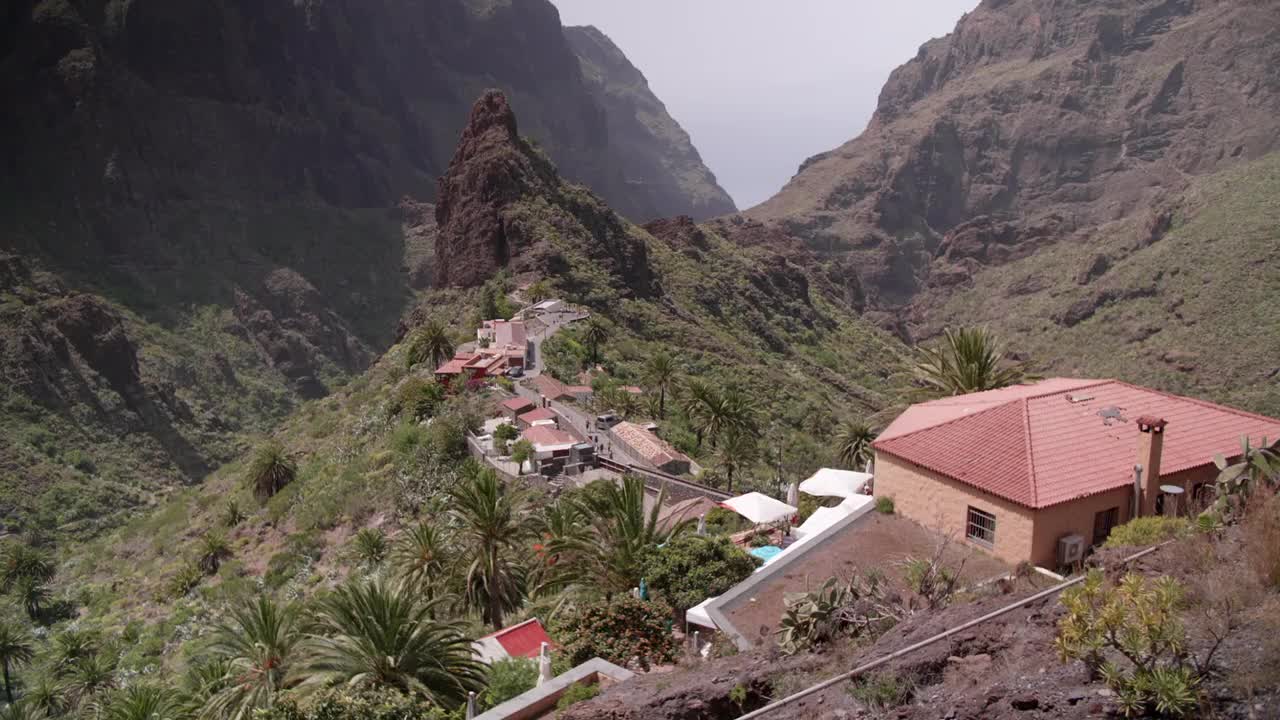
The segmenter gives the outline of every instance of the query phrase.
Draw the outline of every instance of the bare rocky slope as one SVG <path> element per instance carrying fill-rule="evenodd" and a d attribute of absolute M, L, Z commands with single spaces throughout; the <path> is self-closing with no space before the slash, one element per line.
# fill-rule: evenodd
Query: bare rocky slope
<path fill-rule="evenodd" d="M 13 513 L 42 511 L 53 527 L 77 527 L 176 482 L 196 481 L 286 414 L 300 399 L 321 397 L 360 372 L 395 339 L 398 322 L 434 276 L 431 204 L 473 102 L 487 87 L 502 87 L 523 116 L 522 133 L 571 178 L 592 188 L 637 222 L 674 212 L 705 216 L 734 209 L 675 123 L 652 96 L 633 96 L 644 120 L 627 123 L 608 72 L 626 66 L 621 84 L 638 92 L 636 73 L 624 59 L 585 72 L 553 5 L 545 0 L 478 2 L 472 0 L 268 2 L 169 0 L 16 0 L 0 9 L 0 229 L 0 368 L 7 381 L 0 398 L 0 494 L 16 493 L 0 514 L 0 531 Z M 87 497 L 71 506 L 44 497 Z"/>
<path fill-rule="evenodd" d="M 1236 384 L 1275 384 L 1277 364 L 1247 347 L 1280 342 L 1275 323 L 1256 317 L 1249 301 L 1275 294 L 1280 242 L 1274 228 L 1275 153 L 1280 147 L 1280 5 L 1246 0 L 1094 0 L 1072 4 L 1040 0 L 988 0 L 963 18 L 951 35 L 927 43 L 889 78 L 867 131 L 839 148 L 809 159 L 780 194 L 746 214 L 776 225 L 825 255 L 847 259 L 878 320 L 911 340 L 931 337 L 945 324 L 990 322 L 1058 372 L 1115 373 L 1120 361 L 1139 379 L 1277 412 L 1280 402 L 1273 391 L 1235 393 L 1204 356 L 1207 346 L 1239 344 L 1249 358 L 1229 361 Z M 1223 203 L 1233 203 L 1232 214 L 1217 212 Z"/>

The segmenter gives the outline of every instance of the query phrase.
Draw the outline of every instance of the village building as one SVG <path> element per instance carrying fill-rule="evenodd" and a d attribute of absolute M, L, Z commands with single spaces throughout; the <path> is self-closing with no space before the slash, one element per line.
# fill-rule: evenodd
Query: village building
<path fill-rule="evenodd" d="M 1280 420 L 1112 380 L 1054 379 L 912 405 L 875 440 L 875 495 L 892 497 L 897 512 L 927 527 L 937 528 L 1012 564 L 1024 561 L 1051 568 L 1073 565 L 1091 547 L 1104 541 L 1113 527 L 1139 515 L 1185 511 L 1202 501 L 1217 472 L 1213 457 L 1239 455 L 1241 438 L 1280 438 Z"/>
<path fill-rule="evenodd" d="M 690 458 L 677 450 L 649 429 L 633 423 L 623 421 L 609 429 L 609 435 L 615 444 L 617 449 L 637 460 L 663 471 L 675 475 L 688 474 L 693 466 Z"/>
<path fill-rule="evenodd" d="M 548 477 L 562 474 L 575 475 L 595 466 L 596 461 L 594 447 L 589 443 L 583 442 L 568 432 L 558 429 L 554 425 L 538 424 L 529 427 L 522 432 L 521 437 L 533 446 L 534 454 L 532 461 L 538 473 Z"/>
<path fill-rule="evenodd" d="M 524 359 L 523 351 L 507 350 L 496 348 L 485 348 L 470 352 L 459 352 L 450 360 L 439 367 L 434 374 L 438 381 L 447 385 L 456 378 L 461 378 L 465 381 L 480 381 L 505 375 L 510 368 L 523 366 Z"/>
<path fill-rule="evenodd" d="M 497 661 L 518 658 L 538 658 L 544 643 L 551 645 L 551 640 L 538 618 L 532 618 L 516 625 L 505 628 L 480 638 L 473 643 L 478 659 L 485 664 L 491 664 Z"/>
<path fill-rule="evenodd" d="M 511 424 L 516 424 L 519 416 L 534 410 L 537 406 L 533 401 L 522 397 L 516 397 L 503 401 L 500 405 L 503 416 L 510 420 Z"/>
<path fill-rule="evenodd" d="M 521 414 L 517 418 L 517 427 L 520 429 L 526 429 L 537 426 L 548 426 L 554 428 L 559 428 L 559 415 L 553 410 L 549 408 L 537 408 Z"/>
<path fill-rule="evenodd" d="M 510 321 L 498 319 L 499 320 L 485 320 L 477 331 L 477 343 L 483 349 L 497 351 L 510 359 L 510 367 L 525 367 L 528 348 L 528 335 L 525 323 L 519 320 Z"/>
<path fill-rule="evenodd" d="M 546 400 L 553 401 L 574 400 L 574 396 L 565 384 L 546 374 L 542 374 L 528 382 L 528 386 Z"/>

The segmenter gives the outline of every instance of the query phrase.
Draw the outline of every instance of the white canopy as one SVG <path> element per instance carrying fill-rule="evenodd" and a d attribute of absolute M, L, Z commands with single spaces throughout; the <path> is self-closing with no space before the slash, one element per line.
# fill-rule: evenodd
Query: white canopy
<path fill-rule="evenodd" d="M 819 508 L 801 525 L 793 530 L 793 535 L 798 539 L 803 539 L 819 533 L 838 522 L 851 513 L 852 509 L 837 506 L 833 508 Z"/>
<path fill-rule="evenodd" d="M 797 512 L 797 508 L 758 492 L 752 492 L 747 494 L 722 501 L 722 505 L 736 512 L 754 523 L 761 524 L 775 522 L 786 518 Z"/>
<path fill-rule="evenodd" d="M 822 468 L 812 476 L 800 484 L 799 489 L 808 495 L 846 498 L 862 491 L 872 478 L 872 474 L 827 468 Z"/>
<path fill-rule="evenodd" d="M 713 629 L 719 629 L 711 619 L 707 611 L 707 607 L 719 596 L 708 598 L 696 606 L 687 610 L 685 616 L 687 623 Z"/>

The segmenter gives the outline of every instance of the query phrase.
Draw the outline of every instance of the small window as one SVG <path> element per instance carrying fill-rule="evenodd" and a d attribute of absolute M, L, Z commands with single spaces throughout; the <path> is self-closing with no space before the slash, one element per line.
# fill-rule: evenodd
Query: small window
<path fill-rule="evenodd" d="M 996 519 L 994 515 L 970 506 L 968 509 L 966 538 L 988 546 L 994 545 L 996 523 Z"/>
<path fill-rule="evenodd" d="M 1093 531 L 1093 536 L 1092 545 L 1096 546 L 1101 544 L 1106 541 L 1112 530 L 1118 523 L 1118 516 L 1119 508 L 1110 508 L 1110 509 L 1096 513 Z"/>

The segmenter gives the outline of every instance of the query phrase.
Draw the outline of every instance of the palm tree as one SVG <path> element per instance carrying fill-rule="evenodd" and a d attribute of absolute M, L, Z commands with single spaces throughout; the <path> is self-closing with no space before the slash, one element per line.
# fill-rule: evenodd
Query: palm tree
<path fill-rule="evenodd" d="M 230 619 L 215 626 L 209 651 L 213 657 L 225 660 L 229 666 L 229 684 L 210 699 L 203 712 L 204 716 L 241 720 L 252 716 L 254 709 L 272 707 L 278 693 L 289 686 L 291 679 L 289 674 L 295 657 L 295 649 L 300 637 L 297 608 L 292 605 L 279 605 L 265 596 L 232 610 Z"/>
<path fill-rule="evenodd" d="M 51 581 L 55 574 L 56 567 L 52 560 L 44 552 L 20 542 L 12 541 L 6 543 L 0 553 L 0 592 L 10 592 L 23 578 L 32 578 L 42 584 Z"/>
<path fill-rule="evenodd" d="M 232 552 L 229 544 L 226 535 L 220 532 L 211 530 L 205 533 L 201 540 L 198 558 L 198 565 L 206 575 L 212 575 L 218 572 L 222 561 L 232 556 Z"/>
<path fill-rule="evenodd" d="M 390 555 L 392 565 L 405 583 L 417 588 L 428 600 L 435 596 L 437 587 L 448 571 L 450 558 L 447 552 L 448 539 L 442 531 L 429 522 L 422 522 L 414 527 L 401 533 L 393 544 Z"/>
<path fill-rule="evenodd" d="M 116 664 L 115 657 L 104 652 L 95 652 L 76 661 L 68 672 L 64 687 L 72 704 L 80 704 L 107 691 L 116 688 Z"/>
<path fill-rule="evenodd" d="M 319 602 L 317 631 L 307 636 L 307 655 L 302 667 L 306 684 L 335 684 L 393 689 L 422 697 L 445 708 L 455 707 L 466 700 L 469 692 L 482 690 L 485 684 L 484 666 L 475 659 L 471 640 L 464 635 L 462 623 L 434 621 L 435 607 L 442 599 L 423 600 L 411 584 L 390 585 L 381 579 L 343 586 Z"/>
<path fill-rule="evenodd" d="M 407 366 L 411 369 L 418 364 L 429 361 L 433 369 L 447 361 L 454 355 L 455 347 L 446 327 L 438 321 L 430 320 L 414 332 L 411 338 L 407 352 Z"/>
<path fill-rule="evenodd" d="M 866 423 L 852 421 L 842 424 L 836 434 L 836 448 L 839 461 L 847 468 L 856 470 L 860 463 L 864 464 L 871 459 L 872 450 L 871 443 L 875 440 L 876 434 Z"/>
<path fill-rule="evenodd" d="M 590 519 L 593 537 L 591 545 L 592 553 L 588 563 L 593 581 L 608 594 L 627 591 L 636 586 L 641 578 L 641 563 L 645 554 L 685 529 L 687 525 L 664 529 L 657 523 L 665 500 L 665 487 L 661 490 L 655 502 L 646 510 L 644 482 L 639 478 L 626 475 L 619 484 L 608 483 L 597 493 L 587 495 L 584 501 L 584 515 Z"/>
<path fill-rule="evenodd" d="M 707 382 L 698 378 L 689 378 L 684 385 L 681 401 L 683 411 L 696 435 L 698 448 L 701 448 L 705 436 L 720 427 L 722 404 L 718 391 Z"/>
<path fill-rule="evenodd" d="M 599 346 L 608 340 L 610 334 L 608 328 L 596 318 L 593 317 L 588 320 L 584 329 L 583 336 L 584 340 L 590 345 L 592 352 L 592 364 L 595 365 L 599 363 Z"/>
<path fill-rule="evenodd" d="M 254 494 L 260 502 L 264 502 L 272 497 L 295 479 L 297 470 L 296 465 L 279 443 L 273 440 L 269 440 L 258 447 L 247 475 L 248 484 L 252 486 Z"/>
<path fill-rule="evenodd" d="M 576 502 L 570 497 L 563 497 L 558 501 L 547 506 L 536 521 L 538 539 L 533 546 L 536 562 L 531 576 L 534 597 L 541 597 L 558 593 L 589 583 L 592 579 L 585 558 L 590 556 L 595 548 L 591 531 L 586 521 L 587 515 L 582 503 Z"/>
<path fill-rule="evenodd" d="M 215 696 L 230 686 L 233 679 L 231 676 L 232 668 L 230 661 L 225 657 L 215 657 L 215 658 L 190 666 L 182 679 L 180 687 L 186 703 L 194 712 L 202 708 Z"/>
<path fill-rule="evenodd" d="M 734 475 L 737 470 L 751 466 L 756 458 L 757 446 L 753 436 L 749 433 L 735 429 L 725 434 L 716 447 L 716 458 L 718 466 L 725 470 L 727 479 L 726 490 L 732 493 Z"/>
<path fill-rule="evenodd" d="M 953 331 L 949 328 L 944 330 L 944 340 L 937 348 L 918 348 L 914 372 L 917 380 L 925 386 L 927 392 L 942 396 L 953 396 L 1010 386 L 1031 379 L 1024 364 L 1001 367 L 1005 347 L 997 336 L 983 327 L 968 327 Z"/>
<path fill-rule="evenodd" d="M 663 351 L 652 356 L 646 361 L 644 369 L 644 376 L 647 383 L 652 390 L 658 391 L 659 397 L 659 418 L 665 418 L 665 402 L 668 391 L 674 387 L 677 381 L 679 371 L 674 359 L 668 354 Z"/>
<path fill-rule="evenodd" d="M 116 692 L 105 704 L 98 716 L 104 720 L 175 720 L 188 716 L 176 694 L 168 688 L 149 684 L 134 684 L 123 690 Z"/>
<path fill-rule="evenodd" d="M 20 600 L 29 618 L 33 620 L 39 620 L 45 607 L 50 599 L 50 595 L 48 587 L 44 582 L 35 577 L 29 576 L 23 576 L 15 585 L 14 592 Z"/>
<path fill-rule="evenodd" d="M 0 720 L 46 720 L 49 716 L 47 711 L 27 698 L 20 702 L 8 704 L 4 707 L 0 709 Z"/>
<path fill-rule="evenodd" d="M 71 671 L 76 663 L 97 653 L 97 639 L 91 632 L 72 628 L 63 631 L 54 636 L 53 641 L 52 668 L 55 674 L 62 675 Z"/>
<path fill-rule="evenodd" d="M 501 629 L 503 615 L 520 607 L 524 600 L 526 584 L 525 570 L 520 561 L 527 549 L 526 544 L 531 526 L 525 514 L 525 498 L 522 493 L 505 488 L 493 469 L 484 469 L 457 487 L 452 494 L 453 506 L 450 512 L 459 528 L 457 542 L 461 549 L 460 559 L 466 566 L 463 575 L 465 579 L 464 601 L 469 609 L 480 609 L 484 622 Z"/>
<path fill-rule="evenodd" d="M 0 620 L 0 666 L 3 670 L 3 678 L 7 702 L 11 704 L 14 702 L 11 673 L 12 669 L 28 664 L 34 659 L 34 649 L 29 635 L 10 623 Z"/>
<path fill-rule="evenodd" d="M 67 710 L 66 695 L 65 689 L 56 681 L 47 675 L 42 674 L 37 678 L 36 682 L 27 689 L 20 705 L 24 705 L 33 710 L 37 710 L 47 715 L 62 717 Z"/>
<path fill-rule="evenodd" d="M 364 528 L 357 532 L 353 540 L 353 552 L 362 564 L 368 567 L 377 567 L 385 558 L 388 551 L 388 545 L 386 534 L 379 528 Z"/>

